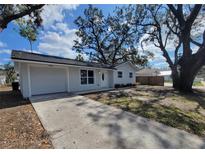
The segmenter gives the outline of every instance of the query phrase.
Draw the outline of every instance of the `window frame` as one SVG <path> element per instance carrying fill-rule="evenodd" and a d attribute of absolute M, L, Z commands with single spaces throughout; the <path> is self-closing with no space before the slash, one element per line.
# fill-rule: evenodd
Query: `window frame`
<path fill-rule="evenodd" d="M 133 72 L 129 72 L 129 78 L 133 78 Z M 130 77 L 130 75 L 131 75 L 131 76 Z"/>
<path fill-rule="evenodd" d="M 80 69 L 80 85 L 91 85 L 95 84 L 95 75 L 94 70 L 88 69 Z M 86 76 L 82 76 L 81 73 L 82 71 L 86 71 Z M 82 83 L 82 79 L 86 79 L 86 82 L 84 83 Z M 92 73 L 92 76 L 89 76 L 89 71 L 93 72 Z M 93 78 L 93 82 L 91 83 L 89 83 L 91 78 L 92 80 Z"/>
<path fill-rule="evenodd" d="M 119 78 L 123 78 L 123 71 L 117 71 L 117 77 Z M 119 76 L 119 73 L 121 73 L 121 76 Z"/>
<path fill-rule="evenodd" d="M 87 72 L 88 74 L 87 70 L 83 69 L 81 69 L 80 72 L 80 81 L 81 85 L 87 85 L 88 84 L 87 81 L 87 75 L 88 77 Z M 86 75 L 84 76 L 82 76 L 82 71 L 85 71 L 86 73 Z M 85 79 L 86 82 L 84 83 L 82 83 L 82 79 Z"/>

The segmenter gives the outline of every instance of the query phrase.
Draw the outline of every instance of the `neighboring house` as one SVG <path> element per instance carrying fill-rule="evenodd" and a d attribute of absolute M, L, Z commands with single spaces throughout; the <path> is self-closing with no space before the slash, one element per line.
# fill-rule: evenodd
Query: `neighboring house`
<path fill-rule="evenodd" d="M 2 70 L 0 70 L 0 85 L 5 85 L 6 83 L 6 76 L 4 71 Z"/>
<path fill-rule="evenodd" d="M 160 75 L 160 71 L 157 69 L 146 68 L 142 69 L 136 72 L 136 76 L 159 76 Z"/>
<path fill-rule="evenodd" d="M 171 74 L 171 70 L 160 70 L 160 72 L 159 76 L 164 76 L 164 80 L 167 81 L 172 81 Z"/>
<path fill-rule="evenodd" d="M 97 91 L 114 88 L 115 84 L 135 84 L 135 77 L 136 67 L 129 62 L 127 62 L 120 64 L 115 67 L 112 67 L 109 65 L 87 62 L 83 62 L 71 59 L 64 58 L 39 54 L 13 50 L 11 56 L 14 63 L 14 67 L 16 71 L 19 75 L 20 89 L 22 93 L 24 98 L 30 97 L 34 95 L 47 94 L 51 93 L 66 92 L 82 92 Z"/>
<path fill-rule="evenodd" d="M 120 84 L 124 85 L 129 84 L 135 84 L 135 77 L 136 77 L 135 73 L 137 69 L 136 66 L 129 62 L 125 63 L 122 63 L 115 66 L 116 71 L 115 69 L 114 74 L 114 84 Z"/>
<path fill-rule="evenodd" d="M 136 72 L 136 82 L 143 85 L 154 85 L 163 86 L 164 84 L 164 77 L 162 76 L 160 76 L 160 71 L 158 69 L 144 68 L 146 69 L 142 69 Z"/>

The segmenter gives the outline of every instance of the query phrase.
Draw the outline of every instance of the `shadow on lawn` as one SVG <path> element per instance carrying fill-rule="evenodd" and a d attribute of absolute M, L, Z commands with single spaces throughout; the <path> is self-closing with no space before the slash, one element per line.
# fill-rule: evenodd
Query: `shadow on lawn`
<path fill-rule="evenodd" d="M 16 91 L 9 90 L 5 91 L 0 91 L 0 109 L 2 109 L 14 107 L 23 105 L 30 104 L 30 101 L 28 100 L 23 99 L 22 95 L 21 95 L 20 91 Z"/>
<path fill-rule="evenodd" d="M 99 129 L 99 131 L 104 130 L 109 138 L 109 141 L 113 141 L 115 145 L 114 148 L 174 148 L 205 148 L 205 141 L 200 141 L 197 136 L 193 136 L 182 131 L 175 131 L 175 129 L 153 122 L 122 110 L 118 110 L 114 107 L 106 105 L 91 101 L 91 100 L 84 97 L 75 97 L 71 100 L 69 100 L 69 103 L 73 103 L 76 107 L 76 112 L 79 112 L 79 115 L 83 118 L 87 118 L 91 119 L 92 123 L 86 123 L 89 125 L 96 125 L 95 129 Z M 55 97 L 50 97 L 44 98 L 49 100 L 62 99 L 62 94 Z M 102 92 L 99 97 L 104 97 Z M 144 110 L 147 110 L 146 106 L 144 106 Z M 80 113 L 82 111 L 86 115 Z M 166 114 L 169 111 L 165 111 Z M 84 120 L 85 123 L 88 120 Z M 81 127 L 80 123 L 78 127 Z M 119 96 L 125 95 L 123 94 Z"/>
<path fill-rule="evenodd" d="M 161 88 L 157 87 L 143 86 L 139 88 L 138 87 L 136 91 L 146 91 L 147 93 L 151 92 L 155 97 L 160 98 L 160 96 L 164 96 L 164 98 L 171 96 L 180 96 L 185 98 L 185 100 L 188 100 L 196 102 L 199 104 L 197 107 L 195 111 L 199 112 L 198 111 L 198 109 L 201 108 L 205 109 L 205 90 L 197 89 L 193 89 L 193 93 L 185 93 L 179 92 L 170 87 L 169 88 L 167 87 L 159 87 Z"/>
<path fill-rule="evenodd" d="M 104 105 L 102 106 L 95 107 L 96 112 L 94 113 L 89 113 L 87 114 L 89 118 L 91 118 L 93 122 L 101 127 L 105 127 L 108 131 L 107 131 L 109 136 L 113 139 L 115 140 L 116 146 L 115 148 L 152 148 L 153 145 L 156 145 L 162 148 L 190 148 L 189 145 L 185 144 L 184 141 L 191 140 L 190 136 L 185 133 L 180 132 L 176 132 L 170 133 L 170 128 L 156 124 L 150 125 L 146 121 L 148 120 L 142 119 L 144 118 L 134 116 L 131 114 L 122 110 L 121 112 L 111 112 L 109 108 Z M 128 133 L 129 132 L 125 131 L 125 127 L 131 127 L 130 131 L 134 131 L 136 129 L 138 133 L 139 134 L 134 133 L 133 136 L 138 136 L 134 141 L 134 145 L 137 145 L 137 147 L 133 147 L 133 145 L 129 145 L 127 141 L 126 133 Z M 195 148 L 205 148 L 205 146 L 204 142 L 202 143 L 200 147 L 195 146 L 197 147 Z M 177 115 L 173 115 L 177 112 L 171 114 L 177 118 L 181 117 Z M 149 144 L 150 140 L 151 141 L 155 142 L 155 144 Z M 122 126 L 122 121 L 125 121 L 123 122 L 125 126 Z M 167 111 L 165 111 L 165 113 L 170 115 Z M 195 141 L 193 141 L 193 145 L 195 145 Z M 105 121 L 106 118 L 106 123 Z"/>
<path fill-rule="evenodd" d="M 88 110 L 87 117 L 91 119 L 95 125 L 97 125 L 99 128 L 107 130 L 108 135 L 113 142 L 114 139 L 115 148 L 157 148 L 155 147 L 164 148 L 205 148 L 205 141 L 199 142 L 195 137 L 185 133 L 182 131 L 174 131 L 176 130 L 154 122 L 149 120 L 122 110 L 116 110 L 115 107 L 105 105 L 95 104 L 97 105 L 92 105 L 93 102 L 90 102 L 82 99 L 76 106 L 81 110 L 80 108 L 83 108 L 83 110 Z M 171 118 L 179 120 L 176 122 L 180 122 L 181 115 L 177 112 L 172 112 L 168 108 L 160 113 L 160 111 L 157 116 L 165 116 L 165 114 L 167 119 L 169 115 L 174 117 Z M 149 104 L 145 104 L 145 105 L 141 107 L 141 113 L 145 112 L 150 109 L 150 107 L 145 106 Z M 103 98 L 105 94 L 99 93 L 99 95 L 95 98 L 99 99 Z M 193 144 L 188 144 L 190 140 Z M 114 97 L 111 94 L 110 97 Z M 153 107 L 152 110 L 156 110 Z M 123 96 L 121 95 L 123 98 L 124 94 L 123 92 Z M 131 112 L 136 112 L 135 110 Z"/>
<path fill-rule="evenodd" d="M 194 89 L 193 92 L 193 94 L 189 96 L 186 97 L 189 99 L 195 101 L 199 103 L 198 107 L 201 107 L 205 109 L 205 91 L 198 89 Z"/>
<path fill-rule="evenodd" d="M 132 91 L 113 91 L 109 92 L 105 95 L 104 93 L 97 93 L 95 100 L 100 101 L 107 97 L 104 101 L 105 104 L 115 106 L 124 110 L 125 111 L 129 111 L 141 116 L 151 119 L 153 119 L 164 124 L 177 128 L 183 129 L 187 131 L 201 136 L 205 136 L 205 124 L 202 116 L 199 112 L 199 108 L 204 108 L 205 102 L 205 93 L 202 91 L 196 90 L 191 94 L 187 94 L 176 91 L 172 88 L 162 87 L 149 87 L 143 86 L 133 90 L 137 92 L 146 92 L 146 93 L 132 93 Z M 195 108 L 196 113 L 192 112 L 186 112 L 177 108 L 173 106 L 166 106 L 159 103 L 159 102 L 170 96 L 178 96 L 183 97 L 187 100 L 194 101 L 198 103 L 196 110 Z M 146 101 L 138 100 L 138 97 L 143 96 L 147 96 L 147 93 L 151 93 L 153 96 Z M 139 105 L 135 107 L 129 105 L 135 103 Z M 135 99 L 132 99 L 134 95 Z"/>

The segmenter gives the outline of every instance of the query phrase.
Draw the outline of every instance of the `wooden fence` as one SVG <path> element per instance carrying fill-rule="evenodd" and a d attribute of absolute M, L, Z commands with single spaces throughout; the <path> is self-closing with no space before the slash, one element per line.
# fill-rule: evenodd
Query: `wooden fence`
<path fill-rule="evenodd" d="M 142 85 L 153 85 L 160 86 L 164 86 L 164 77 L 162 76 L 137 76 L 136 78 L 136 82 Z"/>

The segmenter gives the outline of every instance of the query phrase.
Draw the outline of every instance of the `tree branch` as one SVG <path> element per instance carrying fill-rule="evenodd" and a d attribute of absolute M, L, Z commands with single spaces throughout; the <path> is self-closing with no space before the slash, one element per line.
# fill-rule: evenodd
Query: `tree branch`
<path fill-rule="evenodd" d="M 182 13 L 181 9 L 182 9 L 179 5 L 178 10 L 176 9 L 175 8 L 172 4 L 168 4 L 168 6 L 171 11 L 178 20 L 180 25 L 183 26 L 184 26 L 185 21 L 184 20 L 183 14 L 180 13 Z"/>
<path fill-rule="evenodd" d="M 199 48 L 200 46 L 201 48 L 202 44 L 196 41 L 191 38 L 190 39 L 191 43 L 192 43 L 198 46 Z"/>
<path fill-rule="evenodd" d="M 189 26 L 191 29 L 191 27 L 197 16 L 202 6 L 201 4 L 196 4 L 193 9 L 192 11 L 188 17 L 186 21 L 186 26 Z"/>
<path fill-rule="evenodd" d="M 178 61 L 178 52 L 182 42 L 179 38 L 179 42 L 175 49 L 175 58 L 174 65 L 177 65 Z"/>
<path fill-rule="evenodd" d="M 27 9 L 19 13 L 15 14 L 13 14 L 4 18 L 1 19 L 0 17 L 0 31 L 1 31 L 7 27 L 8 23 L 12 21 L 13 20 L 15 20 L 24 16 L 27 15 L 31 14 L 33 11 L 41 9 L 45 4 L 38 4 L 40 5 L 35 5 L 33 6 L 29 5 L 30 8 Z"/>

